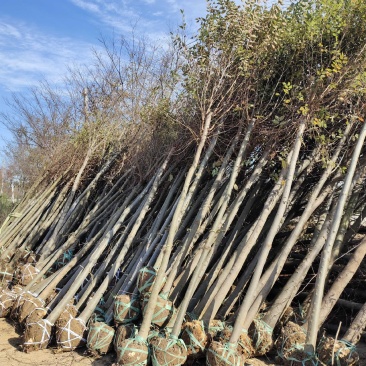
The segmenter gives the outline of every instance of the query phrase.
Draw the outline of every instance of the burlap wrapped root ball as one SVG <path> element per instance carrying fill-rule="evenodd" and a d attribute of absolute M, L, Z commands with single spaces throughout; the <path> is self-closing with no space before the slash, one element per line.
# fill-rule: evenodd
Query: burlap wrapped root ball
<path fill-rule="evenodd" d="M 20 285 L 27 286 L 36 276 L 39 272 L 39 271 L 36 267 L 29 263 L 28 263 L 21 266 L 15 271 L 14 276 L 16 280 Z"/>
<path fill-rule="evenodd" d="M 140 301 L 138 297 L 132 297 L 126 293 L 122 295 L 116 295 L 114 302 L 114 319 L 115 323 L 120 324 L 127 324 L 136 321 L 140 317 L 141 313 Z"/>
<path fill-rule="evenodd" d="M 48 345 L 51 339 L 52 324 L 46 319 L 42 319 L 36 322 L 26 324 L 25 331 L 23 337 L 23 343 L 22 347 L 23 351 L 28 353 L 30 352 L 47 348 Z"/>
<path fill-rule="evenodd" d="M 115 329 L 102 322 L 93 322 L 89 327 L 87 339 L 87 347 L 89 352 L 94 356 L 101 355 L 105 354 L 112 350 L 113 346 L 113 340 L 115 333 Z"/>
<path fill-rule="evenodd" d="M 334 365 L 341 366 L 354 366 L 359 364 L 359 356 L 356 350 L 355 345 L 343 340 L 338 340 L 335 342 L 334 338 L 330 337 L 324 337 L 320 342 L 317 350 L 319 359 L 323 364 L 328 365 L 332 365 L 332 355 L 334 349 Z"/>
<path fill-rule="evenodd" d="M 120 325 L 116 330 L 113 343 L 114 344 L 114 348 L 117 354 L 117 352 L 118 348 L 123 344 L 121 343 L 127 339 L 135 337 L 137 332 L 136 328 L 133 324 L 129 324 L 127 325 Z"/>
<path fill-rule="evenodd" d="M 203 321 L 194 320 L 193 321 L 184 323 L 182 327 L 181 339 L 183 340 L 187 348 L 187 354 L 188 358 L 192 359 L 196 359 L 205 357 L 205 353 L 206 347 L 209 341 L 209 338 L 205 331 Z"/>
<path fill-rule="evenodd" d="M 24 300 L 20 306 L 18 310 L 18 319 L 17 319 L 20 324 L 22 324 L 26 319 L 36 308 L 40 308 L 44 306 L 45 304 L 43 300 L 34 296 L 27 296 Z"/>
<path fill-rule="evenodd" d="M 266 354 L 273 346 L 273 338 L 272 340 L 273 329 L 267 324 L 263 321 L 259 319 L 255 319 L 249 328 L 248 333 L 249 337 L 252 339 L 254 348 L 254 356 L 262 356 Z"/>
<path fill-rule="evenodd" d="M 154 337 L 151 342 L 151 360 L 153 366 L 177 366 L 182 365 L 186 362 L 187 358 L 187 349 L 185 344 L 182 340 L 175 337 L 171 337 L 167 338 L 163 337 Z"/>
<path fill-rule="evenodd" d="M 207 349 L 206 356 L 206 366 L 244 366 L 244 359 L 241 353 L 237 352 L 237 344 L 232 344 L 227 342 L 223 344 L 217 341 L 212 341 Z"/>
<path fill-rule="evenodd" d="M 149 356 L 149 350 L 147 342 L 143 338 L 136 336 L 138 337 L 126 339 L 120 343 L 117 349 L 117 363 L 120 365 L 131 365 L 145 366 L 148 364 Z"/>
<path fill-rule="evenodd" d="M 162 327 L 166 326 L 169 322 L 170 318 L 173 317 L 176 312 L 172 302 L 161 295 L 159 295 L 157 299 L 152 320 L 152 324 Z M 144 317 L 149 299 L 149 294 L 145 294 L 142 304 L 143 312 Z"/>
<path fill-rule="evenodd" d="M 305 351 L 304 348 L 306 340 L 306 334 L 304 330 L 298 325 L 292 322 L 288 322 L 281 330 L 281 334 L 276 341 L 276 346 L 278 354 L 281 358 L 285 366 L 294 366 L 298 365 L 305 366 L 314 366 L 318 365 L 318 361 L 315 354 L 310 354 Z"/>
<path fill-rule="evenodd" d="M 85 346 L 86 342 L 86 332 L 87 328 L 83 320 L 79 318 L 71 318 L 65 325 L 61 326 L 56 326 L 56 340 L 58 348 L 64 351 L 72 351 L 75 349 Z"/>

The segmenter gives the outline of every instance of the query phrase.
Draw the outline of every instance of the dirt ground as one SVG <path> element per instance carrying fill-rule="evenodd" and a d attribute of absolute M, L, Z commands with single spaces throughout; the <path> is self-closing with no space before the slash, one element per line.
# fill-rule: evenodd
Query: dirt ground
<path fill-rule="evenodd" d="M 97 359 L 83 355 L 83 351 L 78 352 L 58 353 L 51 349 L 31 353 L 27 354 L 18 350 L 21 343 L 20 336 L 16 332 L 13 325 L 3 318 L 0 321 L 0 365 L 3 366 L 66 366 L 110 366 L 115 361 L 113 355 L 108 355 L 101 358 Z"/>
<path fill-rule="evenodd" d="M 113 354 L 102 357 L 98 359 L 93 358 L 84 354 L 83 351 L 77 352 L 60 353 L 53 349 L 49 349 L 28 354 L 21 352 L 19 348 L 21 341 L 19 334 L 15 330 L 14 326 L 6 319 L 0 318 L 0 366 L 22 366 L 26 365 L 31 366 L 109 366 L 115 361 L 115 357 Z M 366 343 L 360 343 L 359 352 L 361 357 L 360 366 L 366 366 Z M 260 366 L 275 366 L 274 364 L 266 360 L 263 362 L 254 361 L 247 360 L 247 365 Z"/>

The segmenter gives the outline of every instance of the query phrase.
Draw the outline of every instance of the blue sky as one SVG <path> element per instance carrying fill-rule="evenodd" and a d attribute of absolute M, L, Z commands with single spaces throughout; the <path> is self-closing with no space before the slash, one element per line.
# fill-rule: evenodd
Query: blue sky
<path fill-rule="evenodd" d="M 73 64 L 87 64 L 91 62 L 92 54 L 92 49 L 100 47 L 98 39 L 103 36 L 108 38 L 114 34 L 119 35 L 128 35 L 134 25 L 137 33 L 141 33 L 147 35 L 153 39 L 164 40 L 170 30 L 174 30 L 181 21 L 180 9 L 184 9 L 187 23 L 194 26 L 194 19 L 205 14 L 206 0 L 0 0 L 0 113 L 8 110 L 3 98 L 9 98 L 13 92 L 18 93 L 26 93 L 27 89 L 37 84 L 40 80 L 45 79 L 52 85 L 62 85 L 63 76 L 67 73 L 67 67 Z M 0 150 L 10 135 L 0 123 Z"/>

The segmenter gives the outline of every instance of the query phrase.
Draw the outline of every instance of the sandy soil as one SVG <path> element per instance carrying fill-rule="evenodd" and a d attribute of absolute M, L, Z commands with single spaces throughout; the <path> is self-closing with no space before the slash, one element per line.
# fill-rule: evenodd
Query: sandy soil
<path fill-rule="evenodd" d="M 5 319 L 0 319 L 0 366 L 21 366 L 25 365 L 32 366 L 110 366 L 114 361 L 113 355 L 108 355 L 101 358 L 97 359 L 83 355 L 83 351 L 77 352 L 59 353 L 55 350 L 49 349 L 28 354 L 20 351 L 19 346 L 21 342 L 20 336 L 16 332 L 13 325 Z"/>

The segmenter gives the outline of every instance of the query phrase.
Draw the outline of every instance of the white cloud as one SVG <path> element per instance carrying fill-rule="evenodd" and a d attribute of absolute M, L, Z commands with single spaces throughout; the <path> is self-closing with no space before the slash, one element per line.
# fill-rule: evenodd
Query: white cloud
<path fill-rule="evenodd" d="M 18 30 L 17 28 L 10 24 L 5 23 L 0 21 L 0 39 L 3 37 L 12 37 L 16 39 L 20 39 L 21 38 L 21 34 Z"/>
<path fill-rule="evenodd" d="M 50 83 L 57 84 L 61 82 L 66 73 L 68 65 L 77 60 L 84 60 L 91 59 L 92 51 L 92 45 L 84 42 L 79 42 L 67 37 L 57 37 L 43 33 L 37 28 L 31 27 L 27 24 L 7 19 L 5 20 L 0 18 L 0 65 L 0 83 L 3 89 L 10 91 L 18 91 L 28 86 L 34 85 L 41 79 L 47 79 Z"/>
<path fill-rule="evenodd" d="M 101 22 L 110 27 L 115 31 L 124 34 L 128 34 L 133 27 L 140 33 L 144 33 L 155 39 L 165 38 L 167 34 L 181 23 L 182 19 L 180 9 L 184 9 L 186 19 L 189 24 L 194 24 L 194 19 L 205 14 L 206 8 L 206 0 L 104 0 L 69 0 L 76 6 L 92 14 Z"/>

